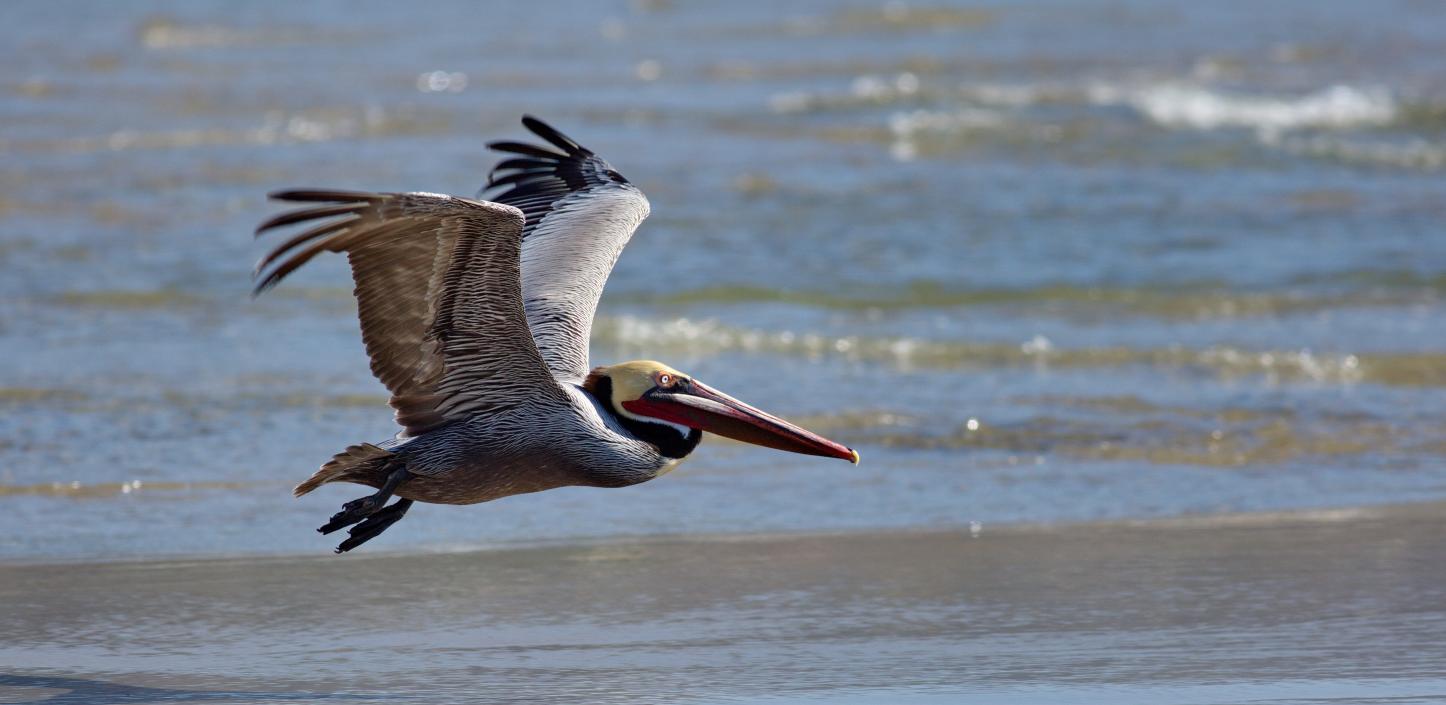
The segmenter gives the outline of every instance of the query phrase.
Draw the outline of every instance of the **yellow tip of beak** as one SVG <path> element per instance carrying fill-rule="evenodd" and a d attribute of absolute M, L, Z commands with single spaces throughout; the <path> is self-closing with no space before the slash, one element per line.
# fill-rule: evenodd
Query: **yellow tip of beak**
<path fill-rule="evenodd" d="M 851 463 L 855 465 L 859 464 L 860 460 L 860 454 L 855 450 L 850 449 L 852 454 Z"/>

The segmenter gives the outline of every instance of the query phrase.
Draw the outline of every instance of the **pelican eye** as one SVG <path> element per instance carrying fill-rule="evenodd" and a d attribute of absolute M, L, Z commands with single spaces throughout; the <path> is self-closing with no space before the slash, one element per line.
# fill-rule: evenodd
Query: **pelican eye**
<path fill-rule="evenodd" d="M 670 388 L 675 385 L 677 379 L 672 375 L 665 372 L 660 372 L 655 377 L 655 383 L 657 387 L 664 389 Z"/>

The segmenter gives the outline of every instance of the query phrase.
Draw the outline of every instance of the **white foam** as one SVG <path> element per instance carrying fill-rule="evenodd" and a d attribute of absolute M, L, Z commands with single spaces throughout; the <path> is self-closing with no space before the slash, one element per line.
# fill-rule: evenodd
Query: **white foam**
<path fill-rule="evenodd" d="M 896 138 L 907 138 L 919 133 L 930 132 L 938 132 L 947 133 L 999 127 L 1006 123 L 1005 115 L 997 111 L 977 108 L 965 108 L 951 111 L 916 110 L 896 112 L 889 117 L 889 128 Z"/>
<path fill-rule="evenodd" d="M 964 84 L 959 87 L 960 93 L 967 101 L 989 106 L 1012 108 L 1023 108 L 1049 102 L 1079 102 L 1081 95 L 1080 89 L 1056 84 L 1040 83 L 1010 84 L 984 83 L 982 84 Z"/>
<path fill-rule="evenodd" d="M 1392 123 L 1399 111 L 1398 102 L 1387 89 L 1336 85 L 1300 96 L 1279 96 L 1233 94 L 1185 83 L 1165 83 L 1135 87 L 1123 87 L 1107 84 L 1095 84 L 1086 91 L 1092 103 L 1103 105 L 1121 104 L 1130 106 L 1155 123 L 1168 127 L 1207 130 L 1226 128 L 1251 128 L 1270 133 L 1307 128 L 1343 128 L 1378 126 Z"/>
<path fill-rule="evenodd" d="M 846 94 L 806 92 L 802 91 L 779 93 L 769 97 L 769 107 L 771 111 L 781 114 L 803 113 L 821 109 L 838 108 L 849 108 L 873 105 L 886 105 L 913 100 L 922 90 L 921 80 L 913 72 L 901 72 L 891 77 L 868 74 L 855 77 Z"/>
<path fill-rule="evenodd" d="M 892 337 L 835 336 L 791 331 L 774 331 L 728 326 L 715 320 L 659 319 L 619 316 L 599 318 L 594 329 L 594 339 L 601 344 L 654 355 L 660 350 L 705 357 L 726 351 L 803 356 L 810 359 L 837 359 L 880 362 L 907 369 L 919 366 L 954 368 L 1006 366 L 1024 363 L 1080 368 L 1140 364 L 1168 367 L 1205 367 L 1225 376 L 1260 374 L 1269 379 L 1305 379 L 1325 383 L 1352 384 L 1366 379 L 1362 360 L 1354 354 L 1324 354 L 1306 350 L 1253 351 L 1229 346 L 1216 346 L 1200 349 L 1176 347 L 1153 349 L 1085 348 L 1062 348 L 1041 335 L 1018 345 Z"/>

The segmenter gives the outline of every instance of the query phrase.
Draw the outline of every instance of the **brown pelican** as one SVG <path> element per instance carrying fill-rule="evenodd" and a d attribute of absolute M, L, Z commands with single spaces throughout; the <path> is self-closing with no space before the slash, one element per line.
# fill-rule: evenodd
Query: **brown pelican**
<path fill-rule="evenodd" d="M 319 531 L 325 534 L 352 526 L 338 553 L 358 547 L 402 518 L 414 501 L 464 505 L 570 485 L 620 488 L 665 474 L 697 446 L 704 431 L 767 447 L 858 462 L 857 452 L 750 406 L 660 362 L 635 361 L 589 369 L 588 346 L 593 316 L 606 280 L 626 242 L 650 210 L 643 193 L 594 153 L 537 119 L 525 115 L 522 124 L 556 149 L 514 142 L 494 142 L 489 148 L 513 155 L 497 164 L 483 190 L 506 188 L 493 202 L 429 193 L 374 193 L 327 190 L 289 190 L 270 194 L 277 200 L 321 204 L 280 214 L 259 225 L 257 234 L 299 222 L 314 226 L 282 243 L 256 265 L 256 295 L 265 291 L 323 251 L 347 253 L 354 281 L 362 335 L 374 375 L 389 389 L 400 432 L 391 440 L 349 446 L 294 489 L 299 497 L 329 482 L 350 482 L 377 488 L 376 493 L 347 503 Z"/>

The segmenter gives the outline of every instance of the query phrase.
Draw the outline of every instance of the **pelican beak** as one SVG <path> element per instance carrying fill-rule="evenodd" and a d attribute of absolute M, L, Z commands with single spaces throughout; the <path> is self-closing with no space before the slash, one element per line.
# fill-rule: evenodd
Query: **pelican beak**
<path fill-rule="evenodd" d="M 655 387 L 636 400 L 623 402 L 622 406 L 629 412 L 709 432 L 748 443 L 791 452 L 844 459 L 857 464 L 860 458 L 856 451 L 751 406 L 694 380 L 682 380 L 673 387 L 665 389 Z"/>

